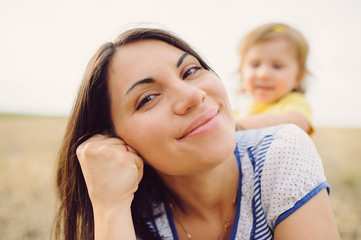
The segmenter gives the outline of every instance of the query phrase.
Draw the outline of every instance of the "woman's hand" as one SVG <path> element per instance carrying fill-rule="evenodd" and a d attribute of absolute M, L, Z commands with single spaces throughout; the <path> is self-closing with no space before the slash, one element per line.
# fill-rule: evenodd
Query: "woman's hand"
<path fill-rule="evenodd" d="M 92 137 L 80 145 L 77 149 L 76 153 L 79 160 L 86 183 L 88 191 L 94 210 L 104 212 L 121 207 L 130 207 L 134 194 L 143 175 L 143 161 L 131 147 L 127 146 L 125 142 L 118 138 L 114 138 L 106 135 L 98 135 Z"/>
<path fill-rule="evenodd" d="M 78 147 L 76 152 L 85 180 L 87 186 L 90 199 L 93 207 L 95 230 L 95 239 L 105 239 L 109 240 L 114 239 L 136 239 L 131 213 L 131 204 L 134 194 L 143 175 L 143 161 L 131 147 L 127 146 L 125 142 L 118 138 L 110 137 L 106 135 L 95 135 L 83 143 Z"/>

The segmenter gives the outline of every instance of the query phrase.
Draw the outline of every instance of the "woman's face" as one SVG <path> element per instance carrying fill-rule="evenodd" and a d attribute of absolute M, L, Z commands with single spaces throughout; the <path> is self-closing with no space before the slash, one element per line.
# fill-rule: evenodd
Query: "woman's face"
<path fill-rule="evenodd" d="M 168 175 L 185 175 L 213 168 L 232 155 L 235 147 L 235 140 L 234 133 L 235 125 L 229 102 L 223 85 L 218 77 L 210 71 L 203 69 L 196 58 L 171 45 L 159 40 L 144 40 L 127 44 L 119 48 L 113 58 L 108 68 L 111 115 L 116 133 L 121 138 L 130 146 L 135 149 L 142 158 L 159 172 Z"/>

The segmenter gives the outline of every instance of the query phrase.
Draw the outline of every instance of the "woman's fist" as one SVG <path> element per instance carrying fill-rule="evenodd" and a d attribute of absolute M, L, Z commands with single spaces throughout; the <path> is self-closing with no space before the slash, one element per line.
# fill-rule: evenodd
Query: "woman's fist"
<path fill-rule="evenodd" d="M 143 161 L 131 147 L 127 146 L 125 142 L 118 138 L 114 138 L 106 135 L 100 135 L 98 134 L 85 141 L 78 147 L 76 152 L 86 183 L 91 201 L 94 209 L 105 211 L 118 207 L 125 204 L 131 204 L 134 194 L 143 175 Z"/>

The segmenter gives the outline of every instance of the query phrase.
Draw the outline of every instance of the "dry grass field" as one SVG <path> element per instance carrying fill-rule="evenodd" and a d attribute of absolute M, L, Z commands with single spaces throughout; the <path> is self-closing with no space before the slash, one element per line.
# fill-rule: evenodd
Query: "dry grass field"
<path fill-rule="evenodd" d="M 54 186 L 54 174 L 57 152 L 66 124 L 66 118 L 0 115 L 0 238 L 6 240 L 50 239 L 50 233 L 55 205 Z M 318 128 L 313 138 L 324 162 L 326 175 L 331 186 L 331 200 L 337 220 L 339 231 L 343 240 L 352 240 L 361 239 L 361 129 Z"/>

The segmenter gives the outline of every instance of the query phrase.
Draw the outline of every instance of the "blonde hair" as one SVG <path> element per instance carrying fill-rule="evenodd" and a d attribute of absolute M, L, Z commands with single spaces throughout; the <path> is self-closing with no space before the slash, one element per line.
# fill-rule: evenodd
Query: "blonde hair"
<path fill-rule="evenodd" d="M 289 42 L 294 48 L 296 52 L 296 58 L 299 64 L 299 72 L 305 75 L 309 73 L 306 65 L 309 48 L 308 44 L 306 40 L 302 34 L 297 30 L 290 26 L 282 23 L 268 23 L 257 27 L 251 31 L 241 39 L 238 48 L 241 59 L 241 63 L 238 70 L 240 73 L 243 66 L 243 60 L 249 48 L 256 44 L 265 42 L 276 39 L 283 39 Z M 302 82 L 303 84 L 300 84 L 298 88 L 293 90 L 299 92 L 305 92 L 303 80 Z"/>

